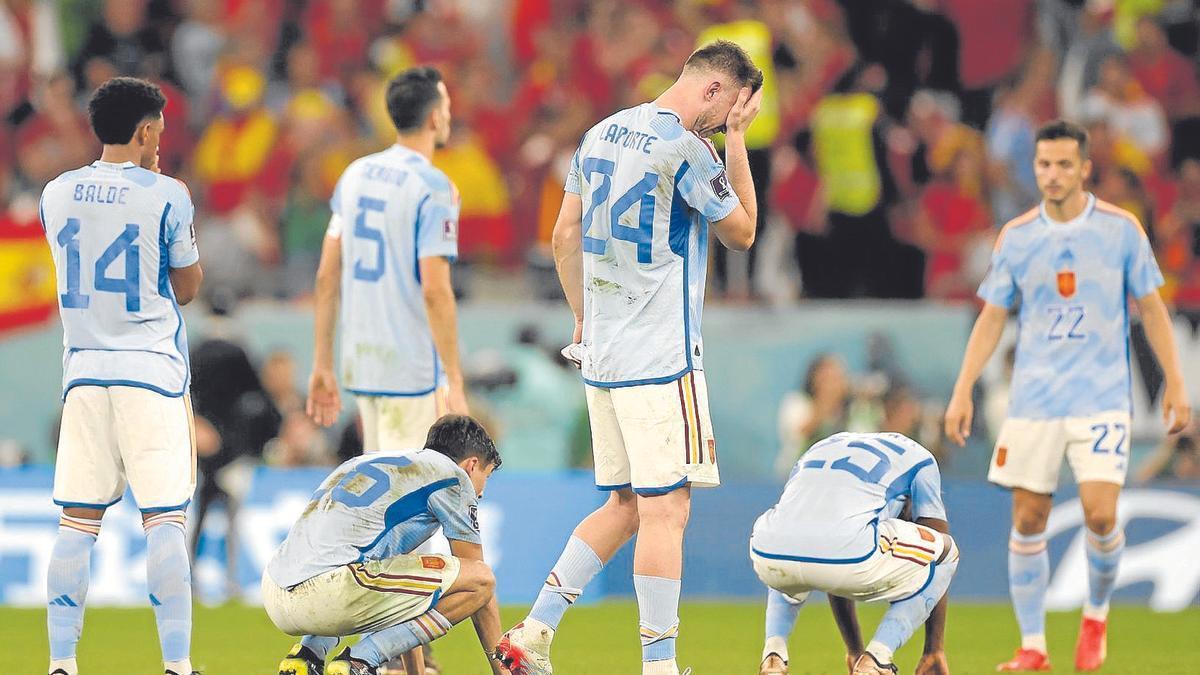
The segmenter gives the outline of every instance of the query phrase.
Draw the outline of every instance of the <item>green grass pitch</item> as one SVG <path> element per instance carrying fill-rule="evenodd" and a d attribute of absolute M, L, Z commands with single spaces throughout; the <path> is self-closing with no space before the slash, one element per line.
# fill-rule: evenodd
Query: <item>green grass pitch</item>
<path fill-rule="evenodd" d="M 1108 663 L 1102 673 L 1138 675 L 1200 672 L 1200 607 L 1174 614 L 1158 614 L 1139 607 L 1115 607 L 1112 613 Z M 755 675 L 761 650 L 762 607 L 752 603 L 688 602 L 681 608 L 680 666 L 692 666 L 696 675 Z M 278 661 L 294 640 L 276 631 L 261 609 L 236 605 L 196 609 L 192 663 L 207 675 L 273 675 Z M 561 626 L 553 652 L 556 673 L 563 675 L 636 675 L 640 671 L 634 602 L 608 602 L 571 609 Z M 82 675 L 128 675 L 161 673 L 152 612 L 148 609 L 89 609 L 78 656 Z M 990 673 L 1016 646 L 1016 627 L 1009 608 L 1004 605 L 952 605 L 947 634 L 949 663 L 955 674 Z M 802 611 L 791 644 L 793 674 L 844 674 L 841 645 L 825 602 L 814 601 Z M 44 673 L 47 655 L 44 611 L 0 608 L 0 672 L 24 675 Z M 481 675 L 488 672 L 469 622 L 436 643 L 436 653 L 447 675 Z M 1078 613 L 1051 613 L 1048 622 L 1051 656 L 1058 672 L 1071 672 Z M 911 673 L 920 650 L 921 633 L 896 657 L 902 673 Z M 868 638 L 882 607 L 861 606 L 859 615 Z M 524 607 L 505 608 L 503 620 L 506 627 L 523 617 Z"/>

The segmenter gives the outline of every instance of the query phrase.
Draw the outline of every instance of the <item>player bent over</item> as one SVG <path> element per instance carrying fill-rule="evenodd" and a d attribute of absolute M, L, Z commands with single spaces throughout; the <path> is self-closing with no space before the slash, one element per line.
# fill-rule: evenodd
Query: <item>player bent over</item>
<path fill-rule="evenodd" d="M 347 461 L 326 478 L 267 566 L 262 581 L 264 606 L 273 623 L 287 634 L 304 636 L 280 664 L 280 675 L 376 675 L 381 664 L 445 635 L 454 624 L 471 617 L 494 674 L 508 673 L 489 653 L 501 635 L 493 574 L 483 560 L 476 504 L 492 472 L 502 464 L 494 444 L 484 429 L 470 417 L 449 414 L 434 422 L 422 450 L 385 450 Z M 450 541 L 451 556 L 410 553 L 440 527 Z M 364 633 L 363 639 L 334 658 L 326 669 L 323 662 L 342 637 Z"/>
<path fill-rule="evenodd" d="M 933 635 L 917 673 L 948 673 L 941 641 L 946 609 L 946 592 L 959 563 L 958 548 L 949 534 L 936 461 L 924 447 L 902 435 L 889 433 L 839 433 L 815 444 L 798 461 L 777 504 L 757 519 L 752 532 L 750 557 L 758 578 L 774 591 L 767 609 L 778 611 L 780 601 L 801 606 L 814 589 L 851 601 L 887 601 L 891 604 L 873 638 L 850 671 L 855 675 L 897 673 L 892 657 L 923 621 Z M 909 500 L 916 522 L 879 516 L 897 499 L 905 497 Z M 764 661 L 775 655 L 786 662 L 786 645 L 769 645 Z"/>

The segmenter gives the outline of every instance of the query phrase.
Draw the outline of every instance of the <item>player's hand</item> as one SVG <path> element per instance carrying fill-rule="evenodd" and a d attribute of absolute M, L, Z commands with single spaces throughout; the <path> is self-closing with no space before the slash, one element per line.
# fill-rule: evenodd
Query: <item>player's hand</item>
<path fill-rule="evenodd" d="M 848 652 L 845 657 L 848 670 L 849 675 L 853 675 L 854 666 L 861 655 L 861 652 Z"/>
<path fill-rule="evenodd" d="M 573 333 L 573 337 L 572 342 L 577 344 L 582 342 L 583 328 L 583 323 L 582 319 L 576 319 L 574 328 Z"/>
<path fill-rule="evenodd" d="M 1191 418 L 1191 410 L 1189 400 L 1182 382 L 1175 380 L 1167 383 L 1162 399 L 1163 417 L 1164 423 L 1169 425 L 1169 433 L 1176 433 L 1182 431 L 1188 424 Z"/>
<path fill-rule="evenodd" d="M 761 88 L 752 94 L 749 87 L 742 87 L 737 100 L 728 114 L 725 125 L 727 133 L 744 133 L 758 113 L 760 109 L 763 90 Z"/>
<path fill-rule="evenodd" d="M 973 405 L 970 395 L 961 395 L 956 393 L 951 399 L 946 411 L 944 421 L 944 430 L 947 437 L 960 446 L 964 446 L 966 441 L 970 436 L 970 432 L 973 416 Z"/>
<path fill-rule="evenodd" d="M 936 652 L 924 654 L 919 662 L 915 671 L 915 675 L 949 675 L 950 672 L 944 651 Z"/>
<path fill-rule="evenodd" d="M 445 399 L 445 414 L 470 415 L 464 385 L 460 383 L 449 385 Z"/>
<path fill-rule="evenodd" d="M 322 426 L 329 427 L 338 419 L 341 411 L 341 400 L 335 376 L 331 368 L 319 368 L 314 370 L 310 377 L 306 407 L 307 414 L 313 421 Z"/>

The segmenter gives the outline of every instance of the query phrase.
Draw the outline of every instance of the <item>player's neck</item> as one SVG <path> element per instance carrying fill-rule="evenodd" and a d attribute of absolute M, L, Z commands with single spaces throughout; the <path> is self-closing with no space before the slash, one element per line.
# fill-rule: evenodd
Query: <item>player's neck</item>
<path fill-rule="evenodd" d="M 101 154 L 100 161 L 110 163 L 118 164 L 126 162 L 132 162 L 137 165 L 140 160 L 141 152 L 140 148 L 133 147 L 130 145 L 104 145 Z"/>
<path fill-rule="evenodd" d="M 689 110 L 685 91 L 680 87 L 678 81 L 652 102 L 658 107 L 670 110 L 679 116 L 681 125 L 686 129 L 691 129 L 695 123 L 696 114 Z"/>
<path fill-rule="evenodd" d="M 1057 202 L 1049 200 L 1043 201 L 1046 214 L 1054 221 L 1064 223 L 1072 221 L 1084 212 L 1088 203 L 1088 193 L 1081 190 L 1069 198 Z"/>
<path fill-rule="evenodd" d="M 418 134 L 404 134 L 398 135 L 396 144 L 409 149 L 420 154 L 430 161 L 432 159 L 435 148 L 435 143 L 433 135 L 428 133 L 420 133 Z"/>

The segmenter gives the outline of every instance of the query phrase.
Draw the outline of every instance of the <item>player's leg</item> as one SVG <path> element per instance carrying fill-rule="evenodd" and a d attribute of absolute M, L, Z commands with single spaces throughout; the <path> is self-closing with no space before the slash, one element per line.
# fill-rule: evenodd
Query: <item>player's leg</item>
<path fill-rule="evenodd" d="M 1052 504 L 1051 494 L 1057 486 L 1060 467 L 1069 442 L 1066 419 L 1042 420 L 1010 419 L 1004 422 L 999 435 L 988 477 L 990 481 L 1012 490 L 1012 529 L 1010 533 L 1008 564 L 1010 594 L 1021 635 L 1021 645 L 1013 659 L 998 666 L 1003 671 L 1049 670 L 1045 634 L 1045 599 L 1049 582 L 1049 559 L 1046 547 L 1045 528 Z"/>
<path fill-rule="evenodd" d="M 1087 529 L 1086 546 L 1089 594 L 1082 613 L 1081 625 L 1076 647 L 1075 668 L 1079 671 L 1092 671 L 1098 669 L 1106 659 L 1108 610 L 1111 597 L 1115 589 L 1120 561 L 1124 547 L 1124 537 L 1121 528 L 1117 526 L 1116 509 L 1121 486 L 1113 483 L 1091 481 L 1080 483 L 1079 490 Z"/>
<path fill-rule="evenodd" d="M 678 610 L 681 584 L 683 535 L 690 515 L 690 486 L 683 486 L 665 494 L 652 496 L 638 496 L 639 527 L 634 556 L 634 584 L 639 610 L 644 674 L 676 675 L 676 641 L 679 630 Z"/>
<path fill-rule="evenodd" d="M 890 525 L 894 538 L 888 553 L 888 565 L 891 569 L 885 573 L 894 582 L 881 600 L 897 592 L 903 593 L 917 583 L 921 584 L 917 589 L 898 599 L 893 600 L 865 651 L 855 665 L 854 674 L 894 672 L 893 654 L 910 639 L 917 627 L 926 622 L 944 597 L 959 564 L 959 552 L 952 537 L 914 524 L 901 521 L 886 521 L 880 524 L 881 536 Z M 920 570 L 920 563 L 926 554 L 929 558 L 928 569 Z"/>
<path fill-rule="evenodd" d="M 186 535 L 186 509 L 195 489 L 196 456 L 192 414 L 188 397 L 167 397 L 146 389 L 131 387 L 111 387 L 110 392 L 114 413 L 116 436 L 132 491 L 141 511 L 147 544 L 147 587 L 156 622 L 165 671 L 178 675 L 190 675 L 191 605 L 191 572 Z"/>
<path fill-rule="evenodd" d="M 85 603 L 90 579 L 90 560 L 105 509 L 120 500 L 125 488 L 125 479 L 113 432 L 111 410 L 107 388 L 79 385 L 68 392 L 61 421 L 54 485 L 54 502 L 64 508 L 50 559 L 47 577 L 47 625 L 50 649 L 50 663 L 48 671 L 52 675 L 77 675 L 76 648 L 82 632 Z"/>
<path fill-rule="evenodd" d="M 765 616 L 765 638 L 762 659 L 760 663 L 760 675 L 772 675 L 786 673 L 789 660 L 788 641 L 801 608 L 807 598 L 807 594 L 800 599 L 795 599 L 777 590 L 769 588 Z"/>
<path fill-rule="evenodd" d="M 380 449 L 379 433 L 380 423 L 380 412 L 378 408 L 380 397 L 363 395 L 355 395 L 355 403 L 358 410 L 362 432 L 362 444 L 364 454 L 376 452 Z"/>
<path fill-rule="evenodd" d="M 496 650 L 497 658 L 526 673 L 551 673 L 549 654 L 554 635 L 564 614 L 617 551 L 636 533 L 638 521 L 637 502 L 631 489 L 628 458 L 612 401 L 611 390 L 585 386 L 589 414 L 597 489 L 609 492 L 607 502 L 586 517 L 573 531 L 526 618 L 504 634 Z"/>
<path fill-rule="evenodd" d="M 408 653 L 445 635 L 452 626 L 472 616 L 493 598 L 495 591 L 495 578 L 490 568 L 483 561 L 459 559 L 457 563 L 457 573 L 453 581 L 437 600 L 435 605 L 411 618 L 368 634 L 357 644 L 337 657 L 346 661 L 355 660 L 363 662 L 372 667 L 377 667 L 402 654 Z M 338 670 L 331 664 L 328 675 L 349 674 L 350 670 Z M 430 558 L 430 556 L 404 556 L 408 558 Z"/>
<path fill-rule="evenodd" d="M 1097 670 L 1106 658 L 1108 604 L 1116 585 L 1120 562 L 1124 547 L 1124 536 L 1117 519 L 1117 504 L 1128 467 L 1130 416 L 1126 411 L 1113 411 L 1086 418 L 1073 419 L 1073 443 L 1068 451 L 1068 460 L 1079 486 L 1079 497 L 1083 508 L 1086 530 L 1086 555 L 1088 566 L 1089 595 L 1084 607 L 1076 649 L 1075 667 L 1079 671 Z"/>
<path fill-rule="evenodd" d="M 639 606 L 644 673 L 648 675 L 676 675 L 675 645 L 679 629 L 678 611 L 681 582 L 683 537 L 690 514 L 691 488 L 720 485 L 714 439 L 708 413 L 707 396 L 703 372 L 692 372 L 673 382 L 614 390 L 613 399 L 629 459 L 631 483 L 638 500 L 638 534 L 634 555 L 634 584 Z"/>

